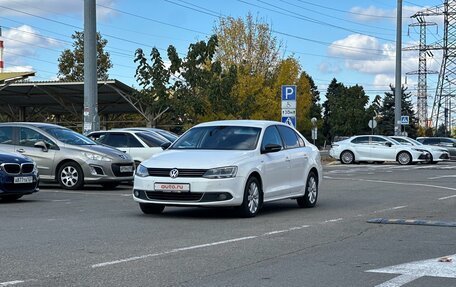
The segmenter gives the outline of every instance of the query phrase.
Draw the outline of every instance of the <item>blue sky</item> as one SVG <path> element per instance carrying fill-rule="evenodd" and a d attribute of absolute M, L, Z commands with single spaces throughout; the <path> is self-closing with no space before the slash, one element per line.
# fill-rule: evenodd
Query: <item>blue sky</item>
<path fill-rule="evenodd" d="M 328 84 L 334 77 L 347 85 L 361 84 L 371 97 L 388 90 L 388 85 L 394 82 L 396 0 L 330 0 L 326 1 L 312 0 L 154 0 L 147 1 L 131 0 L 97 0 L 97 28 L 108 41 L 107 49 L 110 53 L 114 68 L 110 70 L 110 76 L 127 84 L 137 86 L 134 79 L 135 65 L 133 61 L 135 49 L 142 48 L 148 54 L 153 46 L 165 50 L 172 43 L 183 56 L 186 52 L 189 44 L 199 40 L 208 39 L 219 16 L 245 17 L 249 11 L 271 25 L 278 40 L 282 42 L 281 54 L 285 56 L 292 55 L 298 58 L 304 70 L 311 75 L 323 95 Z M 58 57 L 63 49 L 71 47 L 71 33 L 83 27 L 83 0 L 0 0 L 0 23 L 2 27 L 5 50 L 5 68 L 10 71 L 33 70 L 37 72 L 36 81 L 56 80 Z M 403 46 L 416 45 L 419 38 L 418 29 L 406 27 L 413 21 L 409 17 L 417 11 L 443 3 L 437 0 L 412 0 L 403 2 Z M 418 70 L 418 52 L 403 52 L 402 73 Z M 428 44 L 441 39 L 443 31 L 442 18 L 430 17 L 426 20 L 437 22 L 440 28 L 428 28 Z M 439 70 L 441 58 L 437 51 L 432 59 L 427 60 L 431 70 Z M 438 76 L 428 76 L 429 93 L 433 94 Z M 413 93 L 416 89 L 416 76 L 407 76 L 407 85 Z M 166 53 L 162 50 L 164 58 Z"/>

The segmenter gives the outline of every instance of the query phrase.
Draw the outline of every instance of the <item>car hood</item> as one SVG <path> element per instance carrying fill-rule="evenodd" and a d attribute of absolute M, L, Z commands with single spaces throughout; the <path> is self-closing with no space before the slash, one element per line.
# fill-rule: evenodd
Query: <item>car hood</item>
<path fill-rule="evenodd" d="M 423 149 L 435 151 L 444 151 L 448 152 L 448 149 L 445 148 L 440 146 L 424 145 L 418 147 L 422 147 Z"/>
<path fill-rule="evenodd" d="M 227 166 L 236 165 L 252 156 L 256 151 L 210 150 L 174 150 L 170 149 L 158 154 L 153 155 L 150 159 L 146 160 L 142 164 L 147 167 L 154 168 L 183 168 L 206 169 Z"/>
<path fill-rule="evenodd" d="M 18 153 L 8 153 L 1 151 L 0 152 L 0 164 L 5 163 L 20 163 L 31 162 L 33 161 L 29 158 L 22 155 Z"/>
<path fill-rule="evenodd" d="M 108 146 L 102 145 L 96 144 L 98 145 L 79 145 L 81 146 L 65 144 L 65 147 L 68 148 L 74 149 L 83 152 L 92 152 L 96 153 L 116 159 L 122 159 L 131 160 L 130 156 L 122 151 L 119 150 Z"/>

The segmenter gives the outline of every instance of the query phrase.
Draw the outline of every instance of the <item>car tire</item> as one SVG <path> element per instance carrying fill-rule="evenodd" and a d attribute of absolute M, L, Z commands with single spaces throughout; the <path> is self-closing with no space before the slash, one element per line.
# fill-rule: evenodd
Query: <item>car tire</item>
<path fill-rule="evenodd" d="M 304 208 L 310 208 L 315 206 L 318 198 L 318 178 L 316 174 L 312 171 L 308 175 L 307 179 L 304 196 L 297 198 L 297 203 L 299 207 Z"/>
<path fill-rule="evenodd" d="M 139 203 L 139 206 L 141 210 L 144 214 L 161 214 L 165 208 L 165 205 L 160 204 L 146 203 Z"/>
<path fill-rule="evenodd" d="M 57 179 L 61 187 L 68 190 L 74 190 L 82 188 L 84 181 L 84 175 L 82 170 L 80 166 L 75 162 L 65 162 L 59 169 L 57 175 Z"/>
<path fill-rule="evenodd" d="M 399 152 L 397 156 L 397 162 L 401 165 L 408 165 L 412 164 L 412 157 L 408 152 L 404 151 L 400 152 Z"/>
<path fill-rule="evenodd" d="M 340 158 L 342 164 L 350 164 L 354 163 L 355 158 L 353 153 L 350 151 L 346 150 L 341 153 Z"/>
<path fill-rule="evenodd" d="M 0 199 L 1 200 L 4 202 L 13 202 L 21 198 L 24 195 L 3 195 L 5 196 L 1 196 Z"/>
<path fill-rule="evenodd" d="M 261 186 L 258 179 L 252 175 L 247 181 L 244 191 L 243 202 L 239 209 L 239 213 L 241 217 L 246 218 L 254 217 L 257 215 L 262 204 L 262 193 Z"/>
<path fill-rule="evenodd" d="M 120 182 L 104 182 L 106 183 L 101 183 L 101 184 L 103 188 L 104 189 L 108 189 L 106 190 L 113 189 L 114 189 L 120 185 Z"/>

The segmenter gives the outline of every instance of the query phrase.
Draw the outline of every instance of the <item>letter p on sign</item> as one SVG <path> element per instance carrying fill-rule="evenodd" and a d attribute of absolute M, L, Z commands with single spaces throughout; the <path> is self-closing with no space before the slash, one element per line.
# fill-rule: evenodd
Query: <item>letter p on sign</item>
<path fill-rule="evenodd" d="M 282 100 L 296 100 L 296 86 L 294 85 L 283 85 L 282 88 Z"/>

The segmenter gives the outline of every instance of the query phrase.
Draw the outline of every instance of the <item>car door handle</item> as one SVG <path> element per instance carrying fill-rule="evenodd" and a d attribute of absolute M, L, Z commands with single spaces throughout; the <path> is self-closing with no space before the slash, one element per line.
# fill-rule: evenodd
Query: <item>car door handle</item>
<path fill-rule="evenodd" d="M 25 153 L 25 150 L 23 149 L 17 149 L 16 151 L 20 153 Z"/>

